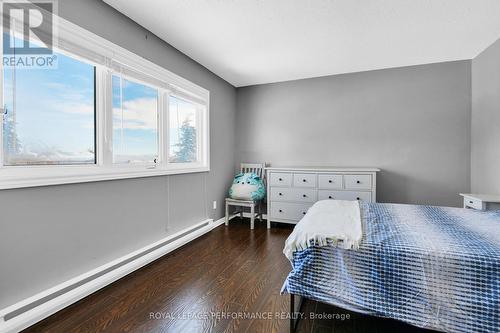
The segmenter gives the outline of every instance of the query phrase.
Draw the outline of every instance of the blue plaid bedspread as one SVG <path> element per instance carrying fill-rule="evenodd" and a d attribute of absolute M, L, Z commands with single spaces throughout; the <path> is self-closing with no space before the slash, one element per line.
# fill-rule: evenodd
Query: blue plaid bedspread
<path fill-rule="evenodd" d="M 346 250 L 328 246 L 314 246 L 294 253 L 291 272 L 284 283 L 283 291 L 358 312 L 400 320 L 420 327 L 449 332 L 500 332 L 500 211 L 482 212 L 457 208 L 375 203 L 361 203 L 363 230 L 363 239 L 359 250 Z"/>

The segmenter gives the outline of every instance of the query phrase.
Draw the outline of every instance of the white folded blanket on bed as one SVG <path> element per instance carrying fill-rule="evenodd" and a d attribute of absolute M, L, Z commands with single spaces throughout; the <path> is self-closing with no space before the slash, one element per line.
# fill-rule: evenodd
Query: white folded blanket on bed
<path fill-rule="evenodd" d="M 283 252 L 288 259 L 292 260 L 293 256 L 293 252 L 304 249 L 315 244 L 322 246 L 327 245 L 328 241 L 340 248 L 349 249 L 358 249 L 362 238 L 362 227 L 359 201 L 326 200 L 317 202 L 311 207 L 303 218 L 295 227 L 291 235 L 287 238 Z"/>

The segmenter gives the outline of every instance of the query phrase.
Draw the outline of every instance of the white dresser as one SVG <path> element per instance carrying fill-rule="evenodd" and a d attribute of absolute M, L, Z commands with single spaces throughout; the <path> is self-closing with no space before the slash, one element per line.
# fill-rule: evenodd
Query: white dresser
<path fill-rule="evenodd" d="M 267 167 L 266 171 L 267 175 L 267 210 L 268 228 L 271 222 L 297 223 L 316 201 L 329 199 L 346 200 L 361 200 L 371 202 L 376 202 L 376 174 L 381 170 L 374 168 L 345 168 L 323 167 Z"/>
<path fill-rule="evenodd" d="M 463 198 L 463 207 L 478 210 L 484 211 L 489 210 L 500 210 L 500 195 L 484 194 L 479 194 L 459 193 Z"/>

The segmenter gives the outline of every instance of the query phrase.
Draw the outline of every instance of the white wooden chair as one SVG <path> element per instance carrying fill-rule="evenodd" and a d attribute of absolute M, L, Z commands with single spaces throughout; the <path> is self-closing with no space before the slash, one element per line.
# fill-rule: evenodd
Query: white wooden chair
<path fill-rule="evenodd" d="M 243 217 L 244 209 L 246 208 L 250 208 L 250 229 L 254 229 L 254 225 L 255 217 L 262 221 L 262 200 L 255 201 L 251 200 L 241 200 L 226 198 L 225 203 L 225 225 L 227 226 L 231 218 L 236 215 L 229 216 L 229 206 L 236 206 L 241 208 L 237 211 L 236 216 L 239 212 L 240 217 Z M 258 163 L 241 163 L 241 173 L 248 173 L 252 172 L 256 174 L 260 177 L 265 181 L 265 163 L 260 164 Z M 266 228 L 270 228 L 269 222 Z"/>

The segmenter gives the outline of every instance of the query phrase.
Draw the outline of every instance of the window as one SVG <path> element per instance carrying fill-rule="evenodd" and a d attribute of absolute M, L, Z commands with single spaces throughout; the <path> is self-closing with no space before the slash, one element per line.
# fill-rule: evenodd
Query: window
<path fill-rule="evenodd" d="M 172 95 L 171 95 L 169 99 L 169 163 L 194 163 L 198 161 L 198 153 L 199 149 L 198 145 L 198 128 L 197 124 L 198 118 L 197 112 L 198 114 L 197 105 Z"/>
<path fill-rule="evenodd" d="M 133 82 L 118 76 L 113 76 L 112 80 L 113 90 L 113 162 L 121 164 L 154 163 L 158 157 L 158 91 L 152 88 L 142 84 Z"/>
<path fill-rule="evenodd" d="M 5 108 L 3 120 L 3 164 L 7 166 L 32 165 L 89 164 L 96 164 L 95 149 L 95 67 L 62 54 L 58 53 L 58 68 L 52 70 L 16 68 L 4 68 L 3 74 L 4 86 L 3 96 Z"/>
<path fill-rule="evenodd" d="M 0 113 L 0 189 L 150 176 L 209 171 L 209 91 L 190 82 L 102 38 L 59 18 L 57 49 L 53 49 L 58 61 L 56 68 L 23 68 L 4 66 L 5 60 L 0 63 L 1 78 L 0 105 L 4 105 L 4 113 Z M 9 39 L 17 44 L 22 45 L 22 40 Z M 12 37 L 1 35 L 2 39 Z"/>

